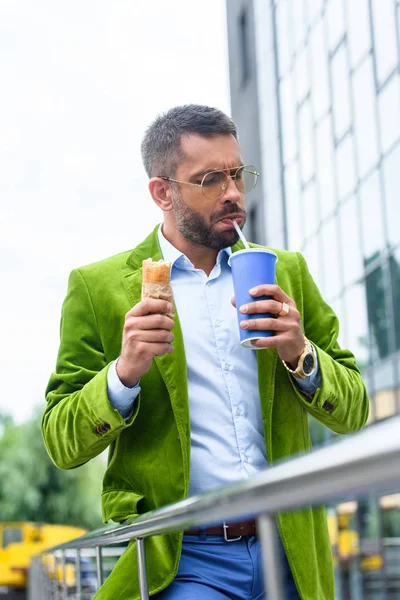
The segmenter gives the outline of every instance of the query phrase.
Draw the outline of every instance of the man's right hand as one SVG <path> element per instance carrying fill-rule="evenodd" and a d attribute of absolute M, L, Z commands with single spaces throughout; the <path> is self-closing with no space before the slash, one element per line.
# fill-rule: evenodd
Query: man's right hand
<path fill-rule="evenodd" d="M 154 356 L 162 356 L 173 351 L 172 342 L 174 338 L 172 331 L 174 324 L 174 320 L 165 314 L 172 311 L 173 307 L 166 301 L 147 298 L 137 304 L 126 314 L 122 338 L 122 350 L 116 368 L 119 379 L 127 387 L 132 387 L 136 385 L 141 376 L 148 372 Z"/>

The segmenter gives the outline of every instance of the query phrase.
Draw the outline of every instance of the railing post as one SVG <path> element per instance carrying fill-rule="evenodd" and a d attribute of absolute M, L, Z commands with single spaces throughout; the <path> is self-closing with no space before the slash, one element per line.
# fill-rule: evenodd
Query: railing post
<path fill-rule="evenodd" d="M 263 514 L 257 520 L 257 535 L 260 540 L 264 575 L 265 589 L 268 592 L 267 597 L 275 600 L 284 600 L 282 581 L 281 577 L 280 552 L 278 542 L 278 536 L 274 516 Z"/>
<path fill-rule="evenodd" d="M 58 600 L 62 600 L 62 589 L 60 585 L 59 584 L 58 572 L 59 562 L 59 551 L 54 552 L 54 567 L 55 565 L 54 577 L 52 581 L 54 590 L 55 590 L 55 598 Z"/>
<path fill-rule="evenodd" d="M 149 600 L 148 587 L 147 583 L 146 562 L 145 555 L 144 538 L 136 538 L 136 545 L 138 565 L 139 586 L 140 594 L 140 600 Z"/>
<path fill-rule="evenodd" d="M 104 577 L 103 576 L 103 571 L 102 554 L 102 550 L 101 546 L 96 546 L 96 562 L 97 578 L 97 582 L 99 587 L 102 585 Z"/>
<path fill-rule="evenodd" d="M 67 592 L 66 570 L 66 554 L 64 549 L 62 552 L 61 550 L 61 557 L 62 575 L 61 594 L 62 600 L 67 600 L 68 593 Z"/>
<path fill-rule="evenodd" d="M 48 560 L 49 560 L 49 555 L 45 555 L 46 559 L 44 565 L 42 561 L 43 583 L 45 591 L 45 600 L 53 600 L 54 596 L 53 589 L 53 585 L 52 581 L 53 581 L 50 576 Z"/>
<path fill-rule="evenodd" d="M 81 568 L 81 555 L 80 548 L 77 548 L 76 551 L 75 572 L 76 596 L 76 600 L 82 600 L 82 589 Z"/>

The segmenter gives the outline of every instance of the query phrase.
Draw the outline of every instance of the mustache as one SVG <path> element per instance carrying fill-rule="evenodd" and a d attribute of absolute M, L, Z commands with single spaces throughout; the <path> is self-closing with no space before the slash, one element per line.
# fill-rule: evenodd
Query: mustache
<path fill-rule="evenodd" d="M 213 215 L 213 222 L 216 222 L 221 219 L 225 217 L 229 216 L 233 214 L 241 216 L 241 217 L 246 219 L 247 215 L 246 211 L 241 208 L 237 205 L 230 205 L 232 206 L 228 206 L 223 210 Z"/>

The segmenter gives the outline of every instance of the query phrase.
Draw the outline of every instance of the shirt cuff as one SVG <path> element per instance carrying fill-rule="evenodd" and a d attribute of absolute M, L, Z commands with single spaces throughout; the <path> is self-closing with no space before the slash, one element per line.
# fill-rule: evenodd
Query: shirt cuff
<path fill-rule="evenodd" d="M 294 375 L 293 378 L 300 390 L 308 394 L 313 395 L 322 384 L 322 379 L 319 367 L 318 358 L 316 355 L 316 368 L 310 376 L 305 379 L 296 378 Z"/>
<path fill-rule="evenodd" d="M 141 390 L 140 381 L 132 388 L 126 387 L 119 379 L 116 369 L 118 359 L 109 365 L 107 376 L 107 390 L 110 403 L 121 415 L 125 420 L 129 417 L 132 411 L 133 405 L 136 398 L 139 394 Z"/>

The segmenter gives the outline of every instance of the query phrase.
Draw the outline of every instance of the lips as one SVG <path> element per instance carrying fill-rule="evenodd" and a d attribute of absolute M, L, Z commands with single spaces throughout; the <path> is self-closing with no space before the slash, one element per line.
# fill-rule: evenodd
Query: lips
<path fill-rule="evenodd" d="M 224 217 L 218 221 L 221 222 L 228 224 L 232 224 L 232 220 L 234 220 L 240 225 L 243 221 L 243 217 L 241 216 L 226 216 L 228 217 Z"/>

